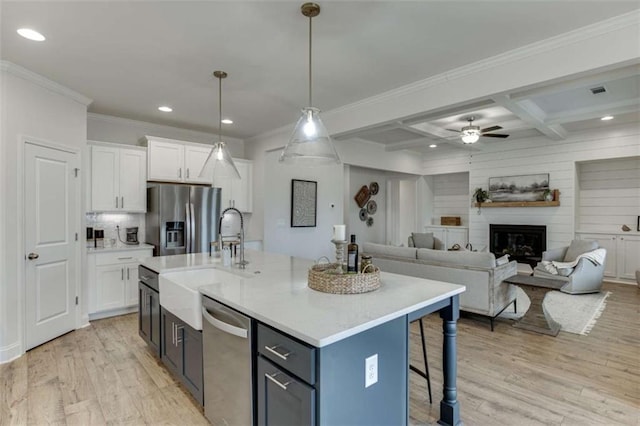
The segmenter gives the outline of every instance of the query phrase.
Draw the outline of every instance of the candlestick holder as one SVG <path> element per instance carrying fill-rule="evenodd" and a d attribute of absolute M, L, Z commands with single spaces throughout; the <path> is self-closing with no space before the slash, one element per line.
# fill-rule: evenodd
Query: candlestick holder
<path fill-rule="evenodd" d="M 344 247 L 348 242 L 345 240 L 338 240 L 332 239 L 331 241 L 336 247 L 336 262 L 339 266 L 337 272 L 342 273 L 346 272 L 347 268 L 346 263 L 344 259 Z"/>

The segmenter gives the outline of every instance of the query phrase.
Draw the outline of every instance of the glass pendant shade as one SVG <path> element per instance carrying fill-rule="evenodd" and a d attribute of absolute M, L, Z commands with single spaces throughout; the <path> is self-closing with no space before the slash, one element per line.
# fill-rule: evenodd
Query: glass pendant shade
<path fill-rule="evenodd" d="M 222 79 L 227 78 L 227 73 L 223 71 L 214 71 L 213 74 L 219 80 L 219 119 L 218 136 L 219 140 L 213 146 L 198 176 L 203 177 L 207 175 L 207 169 L 212 168 L 214 182 L 222 178 L 242 179 L 229 152 L 225 142 L 222 141 L 222 136 L 221 132 L 222 126 Z"/>
<path fill-rule="evenodd" d="M 279 161 L 286 164 L 292 164 L 306 166 L 318 166 L 334 164 L 340 164 L 340 160 L 336 150 L 326 129 L 320 118 L 318 108 L 306 107 L 302 109 L 302 114 L 295 127 L 291 137 L 280 157 Z"/>
<path fill-rule="evenodd" d="M 204 176 L 208 167 L 212 167 L 214 183 L 217 179 L 226 178 L 241 179 L 241 177 L 226 146 L 225 142 L 221 141 L 215 143 L 205 162 L 200 174 L 200 178 Z"/>

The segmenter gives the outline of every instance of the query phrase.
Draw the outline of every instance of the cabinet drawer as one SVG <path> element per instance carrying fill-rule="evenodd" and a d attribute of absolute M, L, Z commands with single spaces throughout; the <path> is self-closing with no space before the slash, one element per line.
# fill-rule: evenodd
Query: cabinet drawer
<path fill-rule="evenodd" d="M 270 328 L 262 324 L 258 324 L 257 339 L 259 353 L 276 364 L 304 380 L 311 385 L 315 384 L 315 362 L 316 352 L 315 348 L 306 345 L 297 341 L 292 338 Z"/>
<path fill-rule="evenodd" d="M 143 249 L 141 250 L 130 250 L 117 252 L 105 253 L 98 253 L 94 254 L 96 263 L 96 265 L 106 265 L 124 263 L 133 263 L 138 262 L 138 258 L 151 257 L 152 255 L 152 249 Z"/>
<path fill-rule="evenodd" d="M 138 277 L 140 282 L 142 282 L 157 292 L 159 292 L 159 281 L 157 273 L 143 266 L 139 266 L 139 270 Z"/>

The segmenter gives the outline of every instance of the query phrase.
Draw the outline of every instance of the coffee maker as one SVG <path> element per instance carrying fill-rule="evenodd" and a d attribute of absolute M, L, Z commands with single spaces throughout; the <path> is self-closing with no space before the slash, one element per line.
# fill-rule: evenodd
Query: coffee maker
<path fill-rule="evenodd" d="M 127 227 L 126 230 L 126 244 L 135 245 L 135 244 L 139 244 L 138 237 L 138 227 Z"/>

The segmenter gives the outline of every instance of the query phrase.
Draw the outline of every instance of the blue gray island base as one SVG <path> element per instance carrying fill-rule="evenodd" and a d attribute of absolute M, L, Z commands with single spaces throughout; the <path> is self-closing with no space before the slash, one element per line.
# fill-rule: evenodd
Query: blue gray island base
<path fill-rule="evenodd" d="M 461 425 L 456 385 L 456 322 L 459 316 L 459 303 L 457 295 L 414 312 L 397 318 L 326 346 L 317 348 L 298 341 L 258 322 L 257 353 L 256 391 L 257 401 L 253 404 L 256 408 L 257 424 L 261 426 L 275 426 L 294 424 L 335 426 L 342 425 L 407 425 L 409 417 L 409 361 L 410 323 L 423 316 L 438 311 L 443 321 L 443 398 L 440 404 L 440 418 L 438 423 L 442 425 Z M 377 382 L 366 388 L 366 358 L 377 356 Z M 273 354 L 273 348 L 281 355 Z"/>

